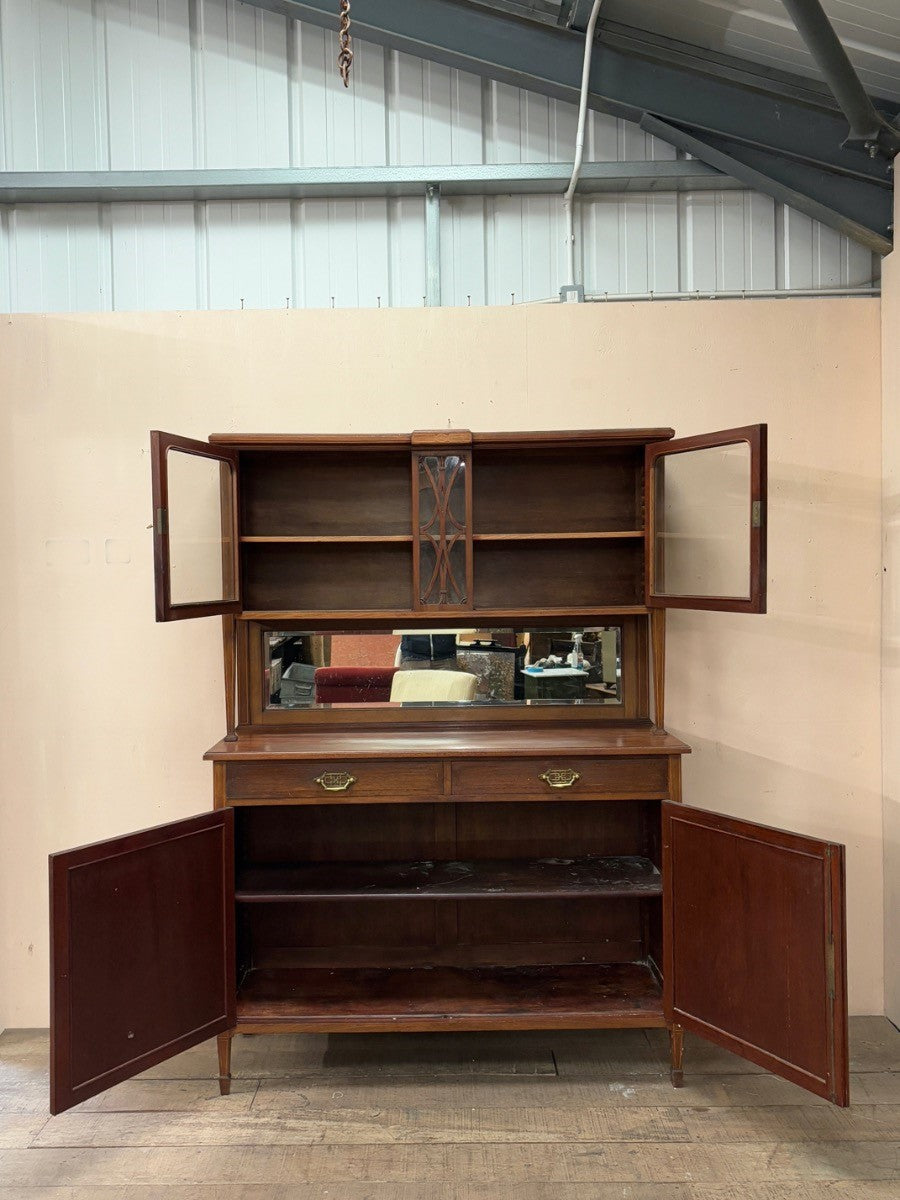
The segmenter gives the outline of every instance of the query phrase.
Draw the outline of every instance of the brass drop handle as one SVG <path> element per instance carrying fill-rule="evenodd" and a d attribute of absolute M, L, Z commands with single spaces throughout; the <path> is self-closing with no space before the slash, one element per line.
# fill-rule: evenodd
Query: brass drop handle
<path fill-rule="evenodd" d="M 553 788 L 567 788 L 571 786 L 580 779 L 580 774 L 569 768 L 561 768 L 559 769 L 553 769 L 539 775 L 539 779 L 543 781 Z"/>
<path fill-rule="evenodd" d="M 327 772 L 315 778 L 314 782 L 319 785 L 325 790 L 334 792 L 337 791 L 342 792 L 347 790 L 357 781 L 355 777 L 345 772 Z"/>

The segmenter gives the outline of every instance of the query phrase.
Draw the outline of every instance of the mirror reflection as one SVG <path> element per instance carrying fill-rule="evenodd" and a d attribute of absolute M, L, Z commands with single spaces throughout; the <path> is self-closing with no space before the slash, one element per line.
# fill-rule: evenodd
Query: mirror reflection
<path fill-rule="evenodd" d="M 592 627 L 576 629 L 464 629 L 325 632 L 299 631 L 266 632 L 263 683 L 267 708 L 282 711 L 328 705 L 369 704 L 439 705 L 458 704 L 497 705 L 563 703 L 590 704 L 622 704 L 621 659 L 621 631 L 619 627 Z"/>

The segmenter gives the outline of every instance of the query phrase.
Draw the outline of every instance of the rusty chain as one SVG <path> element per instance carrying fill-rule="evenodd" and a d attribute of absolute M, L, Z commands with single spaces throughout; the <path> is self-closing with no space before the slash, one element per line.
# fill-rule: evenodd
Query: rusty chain
<path fill-rule="evenodd" d="M 349 79 L 353 56 L 353 51 L 351 47 L 350 24 L 350 0 L 340 0 L 339 44 L 340 48 L 337 60 L 341 76 L 345 87 L 349 87 Z"/>

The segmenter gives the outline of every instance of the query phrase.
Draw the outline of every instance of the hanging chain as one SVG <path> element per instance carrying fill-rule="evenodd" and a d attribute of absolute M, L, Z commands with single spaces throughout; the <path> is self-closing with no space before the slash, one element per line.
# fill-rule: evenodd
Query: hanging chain
<path fill-rule="evenodd" d="M 340 11 L 339 42 L 340 48 L 337 60 L 341 76 L 345 87 L 349 87 L 349 79 L 353 56 L 353 51 L 351 47 L 350 24 L 350 0 L 340 0 Z"/>

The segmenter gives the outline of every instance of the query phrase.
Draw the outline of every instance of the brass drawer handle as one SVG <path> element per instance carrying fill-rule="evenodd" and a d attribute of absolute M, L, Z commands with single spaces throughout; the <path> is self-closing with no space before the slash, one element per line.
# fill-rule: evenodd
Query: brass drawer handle
<path fill-rule="evenodd" d="M 580 779 L 580 774 L 569 768 L 562 768 L 560 769 L 554 769 L 539 775 L 539 779 L 545 782 L 552 788 L 567 788 L 571 786 Z"/>
<path fill-rule="evenodd" d="M 314 782 L 322 787 L 325 791 L 345 791 L 353 785 L 357 781 L 355 777 L 345 772 L 327 772 L 315 778 Z"/>

